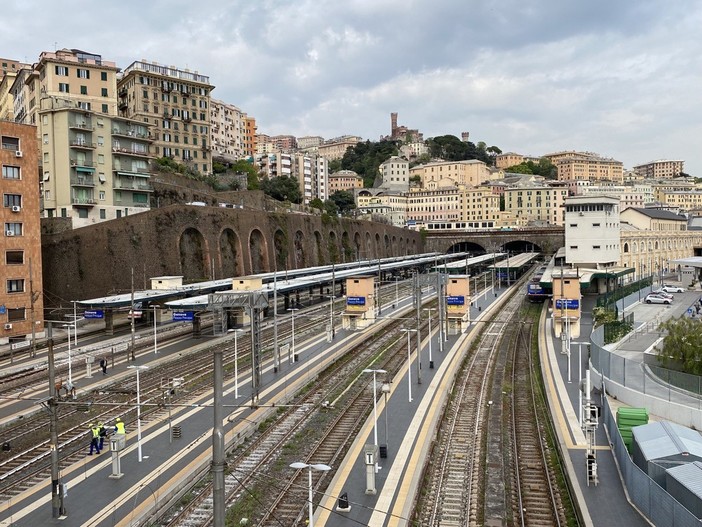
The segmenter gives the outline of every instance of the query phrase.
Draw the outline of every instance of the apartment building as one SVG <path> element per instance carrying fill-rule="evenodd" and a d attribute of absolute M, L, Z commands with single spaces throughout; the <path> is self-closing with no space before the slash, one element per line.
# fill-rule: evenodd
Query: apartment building
<path fill-rule="evenodd" d="M 517 165 L 521 164 L 524 160 L 524 156 L 513 152 L 505 152 L 507 153 L 498 154 L 495 158 L 495 164 L 496 168 L 501 169 L 505 169 Z"/>
<path fill-rule="evenodd" d="M 329 170 L 328 161 L 326 158 L 319 156 L 314 156 L 315 164 L 315 168 L 314 183 L 316 191 L 316 197 L 323 201 L 327 200 L 330 196 L 329 187 Z"/>
<path fill-rule="evenodd" d="M 452 185 L 457 186 L 471 186 L 476 187 L 491 179 L 491 172 L 485 163 L 477 160 L 465 160 L 463 161 L 437 161 L 413 167 L 409 172 L 409 177 L 419 176 L 423 189 L 434 190 Z"/>
<path fill-rule="evenodd" d="M 330 161 L 342 158 L 348 148 L 353 148 L 362 138 L 355 136 L 342 136 L 342 137 L 331 139 L 326 141 L 317 147 L 317 154 L 324 157 Z"/>
<path fill-rule="evenodd" d="M 307 204 L 314 198 L 327 199 L 320 196 L 325 195 L 329 183 L 327 179 L 328 167 L 327 161 L 316 156 L 293 152 L 285 152 L 275 151 L 268 154 L 257 155 L 256 164 L 261 174 L 268 178 L 287 176 L 297 180 L 302 197 L 302 203 Z"/>
<path fill-rule="evenodd" d="M 324 140 L 324 138 L 320 136 L 303 136 L 297 138 L 297 147 L 303 151 L 312 149 L 316 150 L 316 148 L 322 144 Z"/>
<path fill-rule="evenodd" d="M 604 158 L 594 155 L 570 155 L 555 159 L 555 163 L 558 173 L 557 177 L 558 181 L 578 180 L 601 181 L 611 181 L 622 184 L 623 180 L 623 163 L 610 158 Z"/>
<path fill-rule="evenodd" d="M 354 191 L 356 206 L 359 214 L 367 214 L 373 216 L 381 216 L 387 219 L 390 224 L 397 227 L 405 227 L 407 223 L 407 211 L 409 198 L 407 193 L 400 193 L 380 191 L 376 189 L 361 188 Z"/>
<path fill-rule="evenodd" d="M 609 185 L 607 186 L 593 185 L 580 188 L 579 195 L 588 196 L 604 196 L 617 197 L 620 201 L 620 211 L 630 207 L 635 207 L 642 208 L 647 203 L 653 202 L 652 188 L 649 185 L 647 193 L 644 186 Z"/>
<path fill-rule="evenodd" d="M 397 156 L 393 156 L 379 166 L 379 170 L 382 180 L 380 187 L 388 190 L 407 191 L 409 188 L 409 161 Z"/>
<path fill-rule="evenodd" d="M 563 187 L 555 187 L 546 186 L 528 186 L 504 189 L 504 209 L 518 217 L 526 218 L 527 222 L 533 224 L 545 224 L 559 226 L 564 226 L 564 204 L 568 194 L 568 189 Z"/>
<path fill-rule="evenodd" d="M 350 170 L 341 170 L 328 175 L 329 191 L 329 195 L 331 195 L 338 191 L 349 191 L 353 192 L 353 190 L 363 188 L 363 178 L 355 172 Z"/>
<path fill-rule="evenodd" d="M 657 160 L 640 165 L 635 166 L 634 170 L 637 174 L 646 179 L 669 178 L 673 178 L 679 176 L 684 170 L 684 160 Z"/>
<path fill-rule="evenodd" d="M 426 189 L 411 189 L 407 194 L 407 221 L 414 221 L 418 223 L 449 222 L 465 222 L 478 223 L 487 221 L 500 222 L 500 197 L 492 193 L 490 189 L 485 187 L 478 188 L 462 186 L 458 187 L 454 186 L 434 190 Z"/>
<path fill-rule="evenodd" d="M 245 131 L 244 152 L 244 156 L 249 157 L 253 159 L 256 153 L 256 134 L 257 130 L 256 121 L 254 117 L 248 116 L 244 118 Z"/>
<path fill-rule="evenodd" d="M 214 99 L 210 99 L 210 115 L 212 155 L 220 157 L 230 162 L 232 162 L 245 157 L 245 143 L 246 139 L 245 120 L 246 115 L 236 106 Z"/>
<path fill-rule="evenodd" d="M 686 191 L 670 191 L 658 190 L 659 201 L 664 204 L 683 211 L 689 211 L 702 208 L 702 190 Z"/>
<path fill-rule="evenodd" d="M 298 145 L 296 137 L 291 135 L 278 135 L 270 137 L 270 141 L 274 144 L 277 150 L 286 151 L 290 151 L 298 149 Z"/>
<path fill-rule="evenodd" d="M 79 109 L 73 100 L 54 97 L 48 97 L 41 100 L 41 108 L 39 112 L 43 209 L 45 217 L 70 217 L 76 228 L 145 211 L 150 208 L 150 197 L 153 192 L 150 169 L 152 136 L 147 124 L 116 116 Z"/>
<path fill-rule="evenodd" d="M 212 170 L 210 114 L 211 94 L 214 87 L 209 81 L 209 77 L 186 69 L 161 65 L 155 62 L 135 61 L 125 69 L 118 80 L 118 104 L 120 116 L 151 125 L 153 138 L 152 152 L 156 158 L 169 157 L 204 174 L 210 174 Z"/>
<path fill-rule="evenodd" d="M 11 90 L 13 83 L 19 72 L 23 69 L 29 68 L 30 64 L 24 64 L 20 62 L 8 59 L 0 59 L 0 64 L 2 68 L 0 71 L 0 120 L 14 120 L 14 101 Z"/>
<path fill-rule="evenodd" d="M 39 182 L 37 170 L 39 162 L 35 127 L 7 121 L 0 121 L 0 163 L 2 170 L 2 207 L 0 211 L 3 227 L 3 263 L 0 267 L 0 273 L 3 287 L 0 291 L 0 343 L 5 344 L 11 341 L 23 340 L 29 335 L 43 332 L 43 316 L 42 275 Z"/>

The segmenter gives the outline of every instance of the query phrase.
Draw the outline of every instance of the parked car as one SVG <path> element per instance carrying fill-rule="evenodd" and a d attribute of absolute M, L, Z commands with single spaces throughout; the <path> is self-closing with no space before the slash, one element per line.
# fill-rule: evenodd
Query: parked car
<path fill-rule="evenodd" d="M 673 299 L 674 295 L 661 289 L 657 290 L 655 290 L 650 293 L 653 294 L 667 298 Z"/>
<path fill-rule="evenodd" d="M 645 302 L 648 304 L 671 304 L 673 300 L 670 298 L 664 297 L 654 293 L 650 293 L 645 298 Z"/>
<path fill-rule="evenodd" d="M 685 288 L 678 286 L 669 285 L 665 285 L 660 289 L 663 291 L 667 293 L 680 293 L 685 292 Z"/>

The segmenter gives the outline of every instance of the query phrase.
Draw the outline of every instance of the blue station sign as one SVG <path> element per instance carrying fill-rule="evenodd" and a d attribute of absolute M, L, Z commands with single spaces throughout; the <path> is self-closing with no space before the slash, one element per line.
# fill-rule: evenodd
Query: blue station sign
<path fill-rule="evenodd" d="M 556 299 L 555 304 L 555 309 L 562 309 L 575 310 L 579 309 L 579 300 L 575 299 Z"/>
<path fill-rule="evenodd" d="M 365 305 L 366 301 L 365 297 L 360 297 L 350 296 L 348 297 L 347 298 L 347 305 L 356 305 L 361 306 Z"/>
<path fill-rule="evenodd" d="M 194 319 L 194 312 L 192 311 L 174 311 L 172 315 L 172 320 L 175 321 L 193 321 Z"/>
<path fill-rule="evenodd" d="M 465 303 L 465 297 L 463 296 L 447 296 L 447 305 L 464 305 Z"/>
<path fill-rule="evenodd" d="M 104 317 L 104 311 L 102 310 L 85 310 L 83 314 L 84 318 L 87 319 L 103 319 Z"/>

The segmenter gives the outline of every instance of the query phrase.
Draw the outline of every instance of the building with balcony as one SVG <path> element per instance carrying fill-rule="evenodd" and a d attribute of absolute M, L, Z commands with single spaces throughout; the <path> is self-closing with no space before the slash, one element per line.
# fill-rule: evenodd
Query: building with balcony
<path fill-rule="evenodd" d="M 684 160 L 658 160 L 633 167 L 634 171 L 640 176 L 645 179 L 672 178 L 679 176 L 684 170 Z"/>
<path fill-rule="evenodd" d="M 495 164 L 496 168 L 501 169 L 505 169 L 520 164 L 525 160 L 523 155 L 511 152 L 505 152 L 507 153 L 498 154 L 495 159 Z"/>
<path fill-rule="evenodd" d="M 39 117 L 41 124 L 41 187 L 45 217 L 70 217 L 75 228 L 144 211 L 150 209 L 150 196 L 153 191 L 151 183 L 151 161 L 150 146 L 152 142 L 149 126 L 143 123 L 119 117 L 77 109 L 73 101 L 53 97 L 42 99 Z"/>
<path fill-rule="evenodd" d="M 256 153 L 256 134 L 257 128 L 255 118 L 248 116 L 244 118 L 245 128 L 245 132 L 244 155 L 253 159 Z"/>
<path fill-rule="evenodd" d="M 298 149 L 305 151 L 306 150 L 314 150 L 324 142 L 324 138 L 320 136 L 304 136 L 297 138 L 297 145 Z"/>
<path fill-rule="evenodd" d="M 564 187 L 552 187 L 548 185 L 541 186 L 526 186 L 504 189 L 504 211 L 511 212 L 514 216 L 526 219 L 528 224 L 535 225 L 545 225 L 564 226 L 564 203 L 568 195 L 568 189 Z"/>
<path fill-rule="evenodd" d="M 331 161 L 342 158 L 348 148 L 353 148 L 362 138 L 355 136 L 344 136 L 338 138 L 330 139 L 317 147 L 317 153 Z"/>
<path fill-rule="evenodd" d="M 341 170 L 328 175 L 329 189 L 329 195 L 331 195 L 338 191 L 349 191 L 353 193 L 354 189 L 358 189 L 363 188 L 363 178 L 355 172 L 350 170 Z"/>
<path fill-rule="evenodd" d="M 623 166 L 622 162 L 609 158 L 605 158 L 592 154 L 584 154 L 580 155 L 565 155 L 561 157 L 556 157 L 554 163 L 558 170 L 557 179 L 560 181 L 579 180 L 600 181 L 611 181 L 620 184 L 623 182 Z"/>
<path fill-rule="evenodd" d="M 214 88 L 208 77 L 186 69 L 160 65 L 154 62 L 135 61 L 119 76 L 117 87 L 119 116 L 150 125 L 153 141 L 151 147 L 154 158 L 168 157 L 204 174 L 210 174 L 212 169 L 210 113 L 211 93 Z"/>
<path fill-rule="evenodd" d="M 491 179 L 491 173 L 486 164 L 481 161 L 475 160 L 466 160 L 462 161 L 438 161 L 416 166 L 409 170 L 410 179 L 414 176 L 419 176 L 422 187 L 428 190 L 434 190 L 449 186 L 470 186 L 477 187 Z"/>
<path fill-rule="evenodd" d="M 227 161 L 232 162 L 245 157 L 245 119 L 246 115 L 237 107 L 219 100 L 211 99 L 210 104 L 210 114 L 212 155 L 216 157 L 220 157 Z"/>
<path fill-rule="evenodd" d="M 39 182 L 37 170 L 39 164 L 35 127 L 7 121 L 0 121 L 0 153 L 2 201 L 1 209 L 3 249 L 1 256 L 3 260 L 0 266 L 0 304 L 3 308 L 0 312 L 0 344 L 26 339 L 33 334 L 43 333 L 42 261 L 41 244 Z"/>

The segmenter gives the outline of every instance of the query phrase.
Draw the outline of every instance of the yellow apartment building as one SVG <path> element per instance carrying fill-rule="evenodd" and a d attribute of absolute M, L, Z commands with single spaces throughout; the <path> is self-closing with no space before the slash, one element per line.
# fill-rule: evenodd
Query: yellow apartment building
<path fill-rule="evenodd" d="M 508 188 L 504 190 L 504 207 L 506 212 L 510 212 L 517 217 L 525 218 L 529 222 L 544 222 L 556 226 L 563 226 L 565 215 L 564 203 L 568 195 L 568 189 L 563 187 L 537 186 L 533 187 L 526 187 Z"/>
<path fill-rule="evenodd" d="M 192 71 L 145 61 L 135 61 L 125 69 L 118 80 L 118 104 L 120 116 L 151 125 L 153 137 L 152 152 L 156 158 L 169 157 L 204 174 L 210 174 L 212 169 L 210 115 L 211 93 L 214 88 L 208 77 Z"/>
<path fill-rule="evenodd" d="M 419 176 L 421 181 L 422 187 L 429 190 L 434 190 L 452 185 L 457 186 L 471 186 L 475 187 L 491 179 L 491 172 L 485 163 L 477 160 L 466 160 L 462 161 L 443 161 L 433 162 L 411 168 L 409 174 L 410 178 L 415 176 Z"/>
<path fill-rule="evenodd" d="M 657 160 L 640 165 L 635 166 L 634 170 L 637 174 L 646 179 L 671 178 L 679 176 L 684 170 L 684 160 Z"/>
<path fill-rule="evenodd" d="M 557 177 L 559 181 L 578 180 L 601 181 L 612 181 L 621 184 L 623 181 L 623 163 L 610 158 L 604 158 L 593 155 L 578 155 L 559 158 L 555 161 L 558 173 Z"/>

